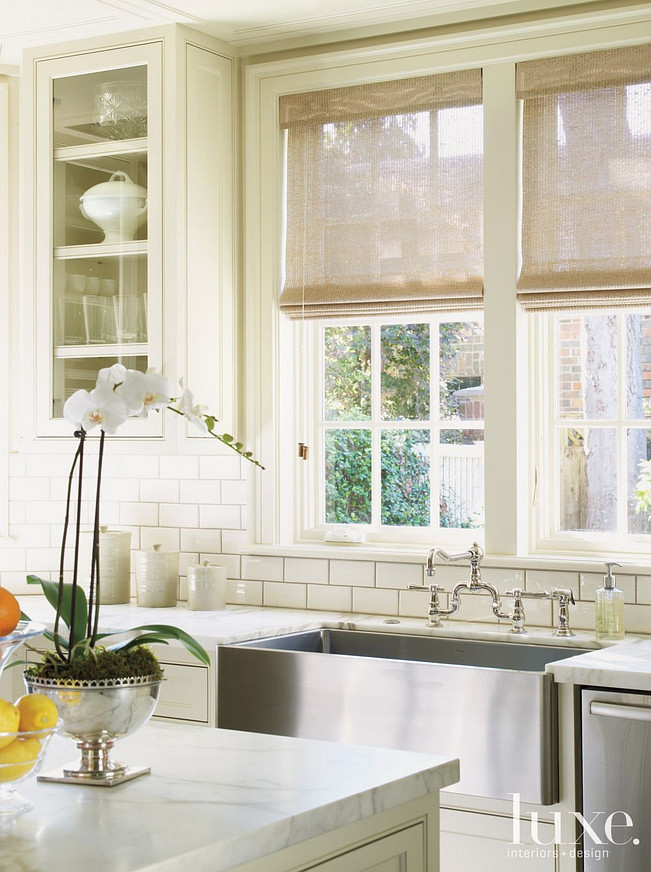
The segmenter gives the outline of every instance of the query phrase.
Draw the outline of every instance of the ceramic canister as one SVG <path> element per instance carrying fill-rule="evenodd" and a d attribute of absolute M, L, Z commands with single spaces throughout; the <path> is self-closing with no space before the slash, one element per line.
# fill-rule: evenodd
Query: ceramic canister
<path fill-rule="evenodd" d="M 187 574 L 188 587 L 187 600 L 187 607 L 191 610 L 219 610 L 225 608 L 226 594 L 226 567 L 222 565 L 212 565 L 207 561 L 203 561 L 201 565 L 189 566 Z"/>
<path fill-rule="evenodd" d="M 136 589 L 138 606 L 151 608 L 176 606 L 178 590 L 178 574 L 179 552 L 162 552 L 160 544 L 155 544 L 152 550 L 138 552 L 136 567 Z"/>
<path fill-rule="evenodd" d="M 130 549 L 131 535 L 130 531 L 112 531 L 105 527 L 101 527 L 99 537 L 99 549 L 100 587 L 99 600 L 100 604 L 113 604 L 126 603 L 130 601 L 131 584 L 131 568 Z"/>

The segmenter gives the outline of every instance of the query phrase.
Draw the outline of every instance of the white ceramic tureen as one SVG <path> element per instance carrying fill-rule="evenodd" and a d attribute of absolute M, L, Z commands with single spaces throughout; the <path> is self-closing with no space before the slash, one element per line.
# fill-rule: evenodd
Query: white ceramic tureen
<path fill-rule="evenodd" d="M 145 188 L 133 182 L 125 172 L 117 171 L 111 175 L 109 181 L 98 184 L 87 190 L 80 198 L 80 209 L 84 217 L 96 224 L 105 232 L 104 243 L 117 243 L 133 240 L 137 229 L 145 222 L 147 207 L 147 192 Z"/>

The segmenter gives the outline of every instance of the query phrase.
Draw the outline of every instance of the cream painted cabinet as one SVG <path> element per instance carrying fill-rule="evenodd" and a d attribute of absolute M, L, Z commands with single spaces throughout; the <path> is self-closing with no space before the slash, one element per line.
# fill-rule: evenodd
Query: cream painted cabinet
<path fill-rule="evenodd" d="M 533 838 L 528 826 L 523 825 L 514 835 L 514 826 L 511 818 L 489 814 L 441 808 L 441 843 L 440 864 L 441 872 L 533 872 L 556 872 L 558 867 L 554 840 L 554 826 L 550 823 L 539 823 Z"/>
<path fill-rule="evenodd" d="M 181 376 L 226 425 L 232 417 L 234 334 L 234 289 L 233 180 L 234 174 L 233 61 L 219 42 L 179 25 L 33 51 L 25 61 L 24 140 L 27 201 L 27 241 L 25 313 L 35 332 L 26 356 L 36 390 L 35 436 L 70 435 L 70 427 L 62 418 L 63 403 L 76 389 L 94 387 L 98 370 L 119 361 L 133 369 L 159 368 L 174 379 Z M 120 435 L 163 436 L 163 415 L 127 422 Z"/>

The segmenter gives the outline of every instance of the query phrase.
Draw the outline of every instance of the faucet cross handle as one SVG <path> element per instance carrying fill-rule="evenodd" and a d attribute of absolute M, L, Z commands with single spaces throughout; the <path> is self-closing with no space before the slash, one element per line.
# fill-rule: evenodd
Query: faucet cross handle
<path fill-rule="evenodd" d="M 436 584 L 423 585 L 409 584 L 407 589 L 418 591 L 430 591 L 430 599 L 428 609 L 428 627 L 441 627 L 440 614 L 440 605 L 438 597 L 439 592 L 444 591 L 444 587 Z"/>

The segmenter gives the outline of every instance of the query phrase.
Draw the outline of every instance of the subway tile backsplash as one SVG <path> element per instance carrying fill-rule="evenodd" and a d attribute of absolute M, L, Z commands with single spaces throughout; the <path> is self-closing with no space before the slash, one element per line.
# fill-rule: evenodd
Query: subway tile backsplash
<path fill-rule="evenodd" d="M 246 553 L 247 479 L 237 456 L 192 456 L 120 455 L 113 451 L 106 463 L 102 499 L 102 522 L 114 528 L 130 530 L 133 550 L 148 549 L 159 542 L 165 550 L 180 550 L 180 593 L 185 596 L 187 567 L 203 560 L 227 566 L 229 603 L 347 612 L 426 618 L 429 593 L 409 590 L 410 585 L 425 585 L 424 563 L 409 556 L 378 560 L 353 557 L 351 550 L 336 546 L 326 555 L 297 554 L 294 548 L 271 556 Z M 38 593 L 36 588 L 26 586 L 25 575 L 30 572 L 56 578 L 70 458 L 67 454 L 10 455 L 10 538 L 0 545 L 0 582 L 18 593 Z M 506 567 L 482 566 L 482 576 L 502 592 L 518 587 L 534 592 L 554 587 L 572 589 L 577 603 L 569 610 L 572 627 L 589 631 L 594 628 L 594 594 L 603 581 L 601 573 L 514 567 L 512 559 Z M 637 576 L 617 570 L 618 584 L 626 596 L 626 627 L 630 632 L 651 634 L 651 574 Z M 457 620 L 496 624 L 487 597 L 464 597 Z M 559 609 L 548 601 L 525 600 L 527 623 L 532 626 L 553 626 Z M 450 592 L 455 583 L 469 578 L 466 564 L 437 565 L 436 582 Z M 91 481 L 83 510 L 84 524 L 90 524 Z M 512 599 L 504 596 L 505 611 L 512 610 Z M 442 594 L 441 603 L 448 603 L 448 594 Z"/>

